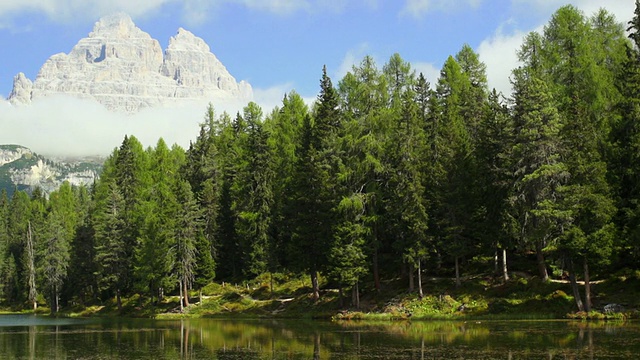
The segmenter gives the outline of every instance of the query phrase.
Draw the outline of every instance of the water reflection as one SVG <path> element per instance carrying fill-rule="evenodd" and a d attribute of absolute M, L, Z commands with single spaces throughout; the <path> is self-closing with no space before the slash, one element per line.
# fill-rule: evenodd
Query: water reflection
<path fill-rule="evenodd" d="M 600 358 L 621 359 L 635 358 L 640 351 L 638 323 L 534 322 L 384 322 L 377 323 L 349 322 L 342 323 L 264 320 L 246 321 L 199 319 L 167 321 L 114 319 L 60 320 L 45 318 L 13 318 L 0 316 L 0 359 L 63 359 L 72 358 L 95 359 L 366 359 L 432 359 L 436 358 L 503 359 L 596 359 Z"/>

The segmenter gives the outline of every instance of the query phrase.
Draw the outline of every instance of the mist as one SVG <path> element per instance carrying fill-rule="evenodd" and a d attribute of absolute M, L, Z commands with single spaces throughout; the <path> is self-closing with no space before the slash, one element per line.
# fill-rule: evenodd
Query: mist
<path fill-rule="evenodd" d="M 35 99 L 31 104 L 14 106 L 0 99 L 0 144 L 14 144 L 24 146 L 39 154 L 54 157 L 108 156 L 114 148 L 119 147 L 125 135 L 133 135 L 145 146 L 155 146 L 159 138 L 163 138 L 168 145 L 178 144 L 186 149 L 191 141 L 195 141 L 199 132 L 199 126 L 203 121 L 209 101 L 182 102 L 175 105 L 146 109 L 134 114 L 127 114 L 111 112 L 95 101 L 88 99 L 80 99 L 64 95 L 56 95 Z M 263 113 L 268 114 L 281 99 L 284 93 L 265 90 L 256 101 L 263 109 Z M 246 102 L 214 102 L 213 103 L 217 116 L 225 111 L 233 116 L 245 106 Z"/>

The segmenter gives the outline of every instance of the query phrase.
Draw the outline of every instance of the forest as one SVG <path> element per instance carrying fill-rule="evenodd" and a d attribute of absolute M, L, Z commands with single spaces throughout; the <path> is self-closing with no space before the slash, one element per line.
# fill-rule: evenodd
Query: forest
<path fill-rule="evenodd" d="M 187 150 L 159 139 L 155 147 L 144 148 L 134 135 L 126 136 L 105 161 L 102 174 L 92 187 L 73 187 L 67 183 L 47 197 L 40 191 L 0 194 L 0 302 L 8 307 L 29 309 L 46 304 L 54 312 L 66 304 L 99 302 L 138 294 L 153 299 L 179 293 L 189 305 L 189 294 L 212 282 L 242 282 L 266 273 L 295 273 L 307 276 L 314 301 L 320 297 L 320 276 L 341 293 L 350 290 L 357 300 L 362 283 L 379 290 L 383 279 L 404 277 L 408 291 L 424 294 L 422 277 L 430 274 L 449 275 L 460 285 L 470 259 L 486 258 L 486 271 L 508 280 L 511 271 L 529 271 L 543 280 L 565 277 L 572 282 L 577 309 L 590 311 L 590 279 L 605 278 L 623 269 L 640 270 L 640 6 L 638 0 L 632 22 L 623 25 L 604 9 L 588 16 L 569 4 L 557 10 L 542 31 L 527 34 L 518 52 L 520 66 L 511 72 L 512 94 L 506 96 L 488 88 L 485 66 L 469 44 L 445 61 L 438 79 L 427 79 L 396 53 L 380 68 L 369 55 L 334 84 L 323 68 L 316 102 L 308 106 L 294 90 L 285 95 L 281 105 L 266 113 L 253 101 L 235 116 L 208 108 L 196 137 Z M 517 270 L 510 267 L 510 256 L 527 254 L 531 266 Z"/>

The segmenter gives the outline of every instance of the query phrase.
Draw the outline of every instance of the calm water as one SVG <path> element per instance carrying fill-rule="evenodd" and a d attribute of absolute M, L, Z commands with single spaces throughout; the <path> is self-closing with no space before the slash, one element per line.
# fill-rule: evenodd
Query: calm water
<path fill-rule="evenodd" d="M 242 321 L 203 319 L 191 320 L 158 320 L 54 319 L 32 316 L 0 315 L 0 359 L 635 359 L 640 358 L 640 324 L 555 322 L 548 321 L 496 322 L 488 321 L 448 322 L 348 323 L 261 320 L 257 321 Z"/>

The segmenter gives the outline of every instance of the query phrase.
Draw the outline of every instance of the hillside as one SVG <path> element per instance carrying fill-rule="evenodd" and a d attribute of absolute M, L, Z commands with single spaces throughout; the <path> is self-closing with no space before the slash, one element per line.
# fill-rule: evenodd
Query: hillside
<path fill-rule="evenodd" d="M 63 182 L 67 181 L 73 185 L 91 185 L 95 180 L 102 169 L 102 160 L 98 158 L 91 158 L 68 160 L 53 160 L 38 154 L 25 147 L 18 145 L 0 145 L 0 189 L 6 190 L 8 194 L 12 194 L 16 189 L 31 191 L 38 186 L 47 194 L 57 189 Z"/>

